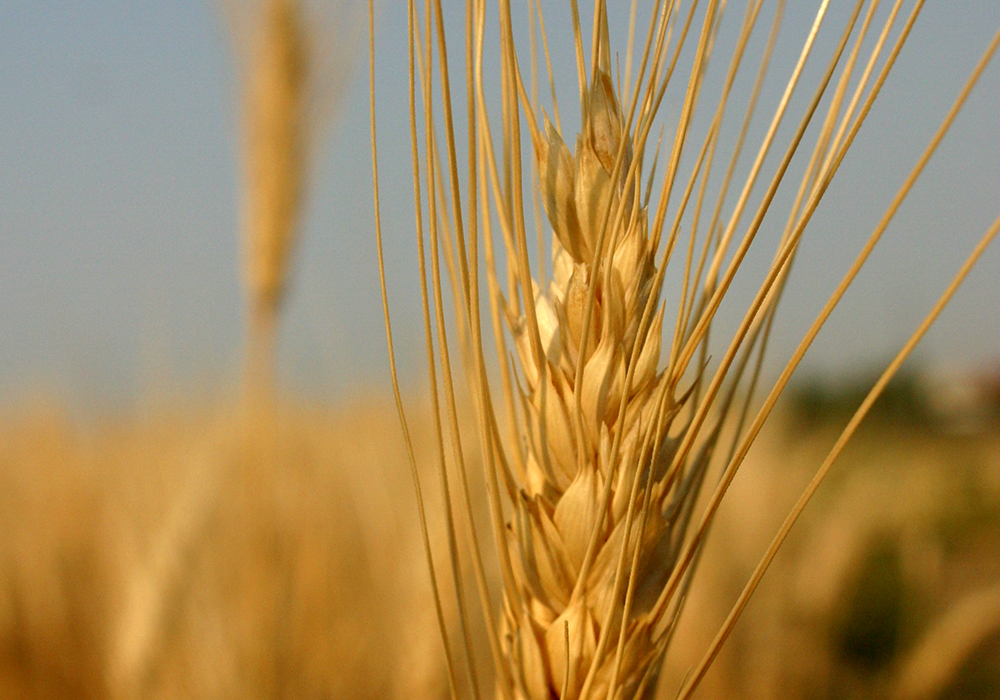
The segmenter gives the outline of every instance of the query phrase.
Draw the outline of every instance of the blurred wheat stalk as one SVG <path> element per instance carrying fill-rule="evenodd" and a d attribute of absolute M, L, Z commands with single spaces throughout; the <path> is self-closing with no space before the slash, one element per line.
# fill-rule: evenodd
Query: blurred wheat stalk
<path fill-rule="evenodd" d="M 327 4 L 323 10 L 305 0 L 222 0 L 226 20 L 231 30 L 242 99 L 242 142 L 245 171 L 245 199 L 242 226 L 248 315 L 244 386 L 245 439 L 235 445 L 207 443 L 197 449 L 183 488 L 155 535 L 148 555 L 130 570 L 112 660 L 115 682 L 130 696 L 139 697 L 157 665 L 172 623 L 169 617 L 190 584 L 194 551 L 203 546 L 211 525 L 227 505 L 222 485 L 237 472 L 237 483 L 252 492 L 255 506 L 265 511 L 268 495 L 266 483 L 291 467 L 277 437 L 278 425 L 274 411 L 275 353 L 279 316 L 289 283 L 291 260 L 303 207 L 311 161 L 344 87 L 354 46 L 350 30 L 356 20 L 350 0 Z"/>
<path fill-rule="evenodd" d="M 462 570 L 471 567 L 488 635 L 498 698 L 642 698 L 652 691 L 718 505 L 796 366 L 885 230 L 998 46 L 998 32 L 928 147 L 751 421 L 750 410 L 775 312 L 805 229 L 878 95 L 922 8 L 920 0 L 904 15 L 901 0 L 879 15 L 879 1 L 858 0 L 826 65 L 768 181 L 763 171 L 825 19 L 829 2 L 823 0 L 742 184 L 734 178 L 785 6 L 777 2 L 768 43 L 759 56 L 753 89 L 732 153 L 716 153 L 733 86 L 762 13 L 763 0 L 749 0 L 720 91 L 711 97 L 703 91 L 726 3 L 655 0 L 644 32 L 632 2 L 624 74 L 612 63 L 606 1 L 595 0 L 591 31 L 584 32 L 576 0 L 570 1 L 581 125 L 573 152 L 565 145 L 541 2 L 530 0 L 531 95 L 522 74 L 509 0 L 498 1 L 499 54 L 484 55 L 488 11 L 484 0 L 465 2 L 465 163 L 460 162 L 447 40 L 441 1 L 408 2 L 410 114 L 416 228 L 427 355 L 450 559 L 450 587 L 456 597 L 462 636 L 458 651 L 449 637 L 425 524 L 424 535 L 453 696 L 482 693 Z M 684 699 L 693 693 L 789 529 L 868 409 L 1000 228 L 998 218 L 907 344 L 876 383 L 784 524 L 710 648 L 678 693 Z M 736 332 L 713 352 L 709 340 L 716 314 L 786 179 L 797 191 L 772 261 Z M 474 404 L 501 581 L 498 602 L 487 574 L 462 447 L 455 372 L 461 372 Z M 682 288 L 671 331 L 662 338 L 666 307 L 660 302 L 669 263 Z M 552 91 L 551 119 L 537 96 L 536 20 Z M 483 341 L 480 293 L 484 283 L 498 368 L 499 398 Z M 821 123 L 805 169 L 795 175 L 790 165 L 814 120 Z M 376 227 L 381 258 L 372 38 L 371 98 Z M 382 268 L 384 310 L 394 384 L 403 432 L 410 438 L 395 376 L 392 334 Z M 676 122 L 657 119 L 667 89 L 677 90 L 682 108 Z M 692 126 L 697 106 L 718 99 L 703 141 Z M 454 332 L 446 325 L 442 257 L 454 297 Z M 534 203 L 538 261 L 532 268 L 527 199 Z M 718 480 L 699 515 L 694 505 L 712 470 Z M 718 155 L 729 163 L 719 188 L 709 176 Z M 546 257 L 539 202 L 551 228 L 551 256 Z M 649 141 L 658 123 L 673 131 L 653 149 Z M 525 131 L 535 157 L 527 169 L 521 161 Z M 674 77 L 681 55 L 691 64 L 688 78 Z M 681 157 L 687 148 L 698 153 L 687 173 Z M 503 249 L 494 251 L 493 227 L 498 227 Z M 454 370 L 451 357 L 457 343 L 462 365 Z M 414 463 L 413 477 L 422 509 L 421 483 Z M 730 187 L 740 195 L 727 209 Z M 499 100 L 486 92 L 499 82 Z"/>
<path fill-rule="evenodd" d="M 322 132 L 343 90 L 353 49 L 354 4 L 347 0 L 329 3 L 321 8 L 302 0 L 224 0 L 228 19 L 232 28 L 242 89 L 245 196 L 243 221 L 245 281 L 248 309 L 248 333 L 245 367 L 245 390 L 250 404 L 267 406 L 272 399 L 278 314 L 285 298 L 310 165 L 310 156 L 317 150 Z"/>
<path fill-rule="evenodd" d="M 309 53 L 298 6 L 289 0 L 266 0 L 258 22 L 259 27 L 252 57 L 253 65 L 245 92 L 245 129 L 246 205 L 245 224 L 246 268 L 245 275 L 249 306 L 249 341 L 247 367 L 249 385 L 258 391 L 266 391 L 272 380 L 275 326 L 278 310 L 287 285 L 289 259 L 299 218 L 305 165 L 305 142 L 304 105 Z"/>

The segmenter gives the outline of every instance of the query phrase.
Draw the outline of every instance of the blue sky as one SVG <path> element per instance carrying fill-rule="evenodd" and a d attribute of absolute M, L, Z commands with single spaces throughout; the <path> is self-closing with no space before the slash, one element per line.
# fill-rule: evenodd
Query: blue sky
<path fill-rule="evenodd" d="M 0 402 L 42 389 L 61 396 L 126 401 L 171 387 L 211 393 L 235 386 L 241 356 L 244 301 L 240 286 L 238 89 L 232 43 L 217 6 L 201 1 L 0 2 Z M 318 398 L 335 399 L 360 386 L 388 384 L 373 236 L 365 53 L 360 54 L 336 114 L 336 122 L 317 143 L 291 291 L 282 325 L 279 371 L 284 388 Z M 996 58 L 861 278 L 807 357 L 806 371 L 837 374 L 883 363 L 905 340 L 1000 208 L 1000 63 Z M 807 233 L 772 347 L 772 368 L 787 356 L 872 229 L 1000 24 L 998 3 L 930 1 L 847 161 Z M 414 382 L 419 364 L 420 311 L 417 298 L 405 88 L 405 11 L 400 1 L 379 8 L 376 42 L 381 167 L 390 287 L 403 367 Z M 1000 365 L 1000 247 L 994 245 L 919 352 L 925 362 L 989 369 Z M 791 3 L 763 104 L 774 104 L 818 1 Z M 735 323 L 769 249 L 737 281 L 732 308 L 724 309 L 719 326 Z M 557 48 L 555 64 L 561 103 L 570 104 L 576 87 L 570 56 Z M 563 3 L 548 3 L 546 9 L 553 47 L 568 47 Z M 832 28 L 848 10 L 835 0 L 818 55 L 834 41 Z M 733 100 L 746 100 L 752 68 L 739 81 Z M 732 7 L 722 36 L 730 36 L 743 11 Z M 813 61 L 805 85 L 813 85 L 820 61 Z"/>

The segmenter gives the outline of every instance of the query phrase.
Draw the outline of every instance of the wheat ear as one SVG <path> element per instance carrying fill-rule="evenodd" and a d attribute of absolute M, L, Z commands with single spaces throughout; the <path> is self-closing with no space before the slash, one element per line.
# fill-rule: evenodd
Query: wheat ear
<path fill-rule="evenodd" d="M 478 589 L 493 652 L 497 696 L 519 700 L 640 698 L 651 691 L 685 601 L 702 545 L 721 500 L 790 374 L 856 275 L 981 73 L 981 66 L 837 291 L 819 317 L 749 428 L 744 426 L 774 316 L 803 234 L 881 89 L 922 7 L 919 0 L 898 29 L 902 0 L 893 3 L 864 61 L 879 3 L 857 0 L 783 148 L 768 179 L 765 163 L 777 143 L 830 3 L 822 0 L 727 218 L 723 211 L 785 6 L 779 1 L 746 114 L 711 216 L 702 217 L 726 107 L 764 3 L 749 0 L 707 134 L 695 143 L 694 114 L 704 99 L 705 75 L 716 46 L 725 2 L 653 1 L 644 45 L 634 54 L 630 39 L 624 84 L 614 81 L 606 2 L 595 0 L 588 42 L 575 0 L 570 1 L 581 123 L 572 152 L 562 135 L 541 2 L 528 2 L 545 46 L 556 124 L 552 123 L 522 82 L 509 0 L 498 0 L 500 126 L 491 125 L 484 66 L 486 0 L 466 2 L 468 172 L 461 188 L 440 0 L 424 0 L 423 65 L 410 73 L 411 93 L 423 96 L 423 141 L 411 115 L 419 248 L 423 257 L 422 210 L 428 208 L 436 327 L 447 410 L 468 523 L 474 522 L 460 451 L 436 242 L 440 228 L 454 241 L 444 250 L 458 310 L 455 323 L 480 429 L 479 439 L 501 575 L 499 607 L 481 581 Z M 719 359 L 709 365 L 709 337 L 716 315 L 763 224 L 815 120 L 821 124 L 770 266 Z M 551 279 L 531 270 L 523 185 L 522 130 L 527 133 L 537 185 L 531 187 L 546 212 L 552 236 Z M 661 147 L 647 164 L 647 144 L 682 54 L 690 65 L 660 178 L 655 175 Z M 484 253 L 490 315 L 509 439 L 505 441 L 486 366 L 479 315 L 479 249 Z M 692 693 L 773 555 L 770 549 L 703 662 L 682 688 L 684 698 Z M 862 415 L 996 232 L 995 225 L 861 409 Z M 672 332 L 665 336 L 666 307 L 661 302 L 668 265 L 679 258 L 681 295 Z M 719 465 L 720 479 L 699 519 L 694 508 L 710 468 Z M 837 446 L 776 539 L 775 549 L 837 454 Z M 411 43 L 421 43 L 415 0 L 408 1 Z M 432 47 L 437 39 L 441 105 L 435 103 Z M 498 224 L 507 264 L 501 271 L 491 231 Z M 428 347 L 432 333 L 424 262 L 421 256 Z M 453 584 L 461 592 L 460 560 L 451 537 Z M 441 158 L 435 121 L 439 112 L 446 124 Z M 468 555 L 481 577 L 477 536 Z M 437 358 L 428 351 L 432 385 L 438 385 Z M 723 427 L 731 418 L 738 427 L 724 445 Z M 441 457 L 445 499 L 451 495 Z M 629 35 L 635 36 L 632 6 Z"/>
<path fill-rule="evenodd" d="M 308 48 L 303 30 L 301 12 L 296 0 L 265 0 L 257 18 L 251 52 L 252 60 L 244 85 L 244 137 L 246 192 L 244 223 L 245 268 L 244 277 L 248 295 L 249 327 L 246 372 L 247 391 L 253 401 L 267 401 L 271 391 L 277 315 L 287 285 L 289 261 L 294 243 L 302 198 L 306 142 L 305 107 Z"/>

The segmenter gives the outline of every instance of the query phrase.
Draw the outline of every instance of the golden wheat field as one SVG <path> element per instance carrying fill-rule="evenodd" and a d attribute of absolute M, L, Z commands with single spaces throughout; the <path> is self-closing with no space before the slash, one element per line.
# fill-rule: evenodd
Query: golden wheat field
<path fill-rule="evenodd" d="M 121 700 L 350 699 L 639 700 L 685 698 L 939 700 L 1000 699 L 1000 398 L 994 281 L 976 274 L 996 267 L 995 162 L 977 140 L 998 124 L 993 104 L 1000 31 L 990 26 L 983 46 L 948 35 L 962 68 L 907 77 L 928 100 L 914 109 L 891 82 L 947 11 L 916 0 L 799 3 L 711 0 L 398 2 L 226 0 L 211 5 L 234 76 L 231 92 L 211 104 L 231 103 L 235 242 L 218 257 L 186 238 L 188 261 L 162 267 L 229 354 L 192 349 L 188 380 L 131 390 L 119 328 L 97 342 L 78 329 L 132 314 L 129 303 L 95 295 L 98 314 L 75 304 L 122 269 L 137 279 L 150 274 L 112 246 L 86 253 L 81 279 L 46 266 L 46 244 L 73 259 L 73 240 L 46 241 L 56 219 L 1 212 L 0 317 L 0 460 L 0 698 Z M 92 352 L 108 398 L 88 400 L 44 378 Z M 66 199 L 72 226 L 120 226 L 125 208 L 95 186 L 82 207 Z M 324 145 L 331 137 L 339 152 L 333 187 L 345 203 L 337 223 L 316 225 Z M 0 43 L 15 53 L 57 24 L 0 9 Z M 303 329 L 317 320 L 335 327 L 324 359 L 290 377 Z M 125 109 L 83 77 L 105 112 L 74 102 L 70 108 L 126 142 Z M 224 294 L 196 279 L 220 259 L 233 278 Z M 953 129 L 968 134 L 938 172 L 931 161 Z M 186 210 L 161 177 L 161 213 Z M 335 231 L 336 253 L 312 245 L 317 226 Z M 154 167 L 170 168 L 171 130 L 164 134 Z M 875 250 L 885 234 L 924 247 Z M 323 372 L 344 378 L 338 391 L 318 389 Z M 36 172 L 26 166 L 12 177 L 26 193 Z M 100 179 L 141 181 L 136 165 Z M 918 347 L 942 311 L 946 329 Z M 924 169 L 945 194 L 919 188 Z M 212 314 L 219 308 L 243 328 L 237 333 Z M 66 310 L 46 296 L 58 280 Z M 341 109 L 347 135 L 330 136 Z M 203 182 L 186 165 L 174 179 Z M 16 189 L 8 208 L 32 206 Z M 966 102 L 980 122 L 961 121 Z M 988 207 L 961 204 L 980 193 Z"/>
<path fill-rule="evenodd" d="M 271 440 L 245 439 L 229 405 L 174 405 L 144 419 L 125 416 L 80 424 L 50 405 L 7 410 L 2 427 L 2 567 L 0 693 L 9 698 L 446 698 L 447 687 L 402 441 L 391 403 L 358 399 L 335 410 L 304 404 L 281 405 Z M 1000 556 L 1000 429 L 995 418 L 971 433 L 889 415 L 866 428 L 843 457 L 843 464 L 787 545 L 704 684 L 700 697 L 795 698 L 829 697 L 988 698 L 997 692 Z M 664 673 L 664 688 L 676 683 L 707 644 L 773 531 L 835 436 L 836 422 L 791 416 L 772 426 L 739 478 L 701 563 L 689 610 Z M 413 420 L 420 468 L 433 471 L 431 429 L 426 414 Z M 431 530 L 443 536 L 440 515 Z"/>

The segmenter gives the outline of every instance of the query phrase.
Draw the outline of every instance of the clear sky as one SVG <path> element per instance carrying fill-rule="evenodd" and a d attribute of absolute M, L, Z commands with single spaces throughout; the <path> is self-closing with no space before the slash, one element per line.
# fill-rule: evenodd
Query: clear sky
<path fill-rule="evenodd" d="M 73 398 L 104 397 L 116 403 L 174 386 L 211 393 L 235 384 L 241 356 L 244 299 L 240 288 L 238 89 L 232 43 L 219 9 L 205 0 L 33 2 L 0 1 L 0 403 L 40 389 Z M 336 124 L 319 140 L 280 344 L 280 373 L 284 387 L 319 398 L 335 398 L 359 385 L 388 384 L 373 235 L 366 62 L 363 50 L 338 108 Z M 996 58 L 861 278 L 807 358 L 807 370 L 836 373 L 883 363 L 903 342 L 1000 209 L 1000 61 Z M 1000 25 L 1000 3 L 929 0 L 881 98 L 806 235 L 772 349 L 772 366 L 786 357 L 850 262 L 939 123 L 962 83 Z M 417 299 L 408 131 L 406 125 L 406 30 L 404 2 L 383 2 L 378 12 L 376 48 L 383 203 L 394 310 L 403 366 L 412 376 L 419 363 L 420 306 Z M 994 245 L 919 352 L 926 361 L 988 369 L 1000 364 L 1000 245 Z M 819 0 L 794 1 L 790 6 L 763 101 L 773 106 Z M 572 104 L 575 87 L 563 2 L 545 4 L 562 105 Z M 847 8 L 836 0 L 817 55 L 828 53 Z M 741 114 L 754 68 L 740 75 L 731 122 Z M 738 280 L 735 298 L 745 303 L 759 264 Z M 732 2 L 723 37 L 732 37 L 743 11 Z M 813 61 L 804 85 L 814 86 L 820 61 Z M 735 305 L 720 319 L 723 326 L 737 319 Z M 454 61 L 461 54 L 461 36 L 454 36 Z M 756 41 L 762 44 L 769 26 L 762 21 Z M 776 216 L 764 224 L 777 230 L 785 220 Z M 712 107 L 707 101 L 699 113 L 703 124 Z M 446 11 L 460 11 L 460 2 L 445 2 Z M 620 36 L 625 11 L 611 29 Z M 719 51 L 718 72 L 731 50 Z M 668 96 L 665 115 L 680 103 Z"/>

